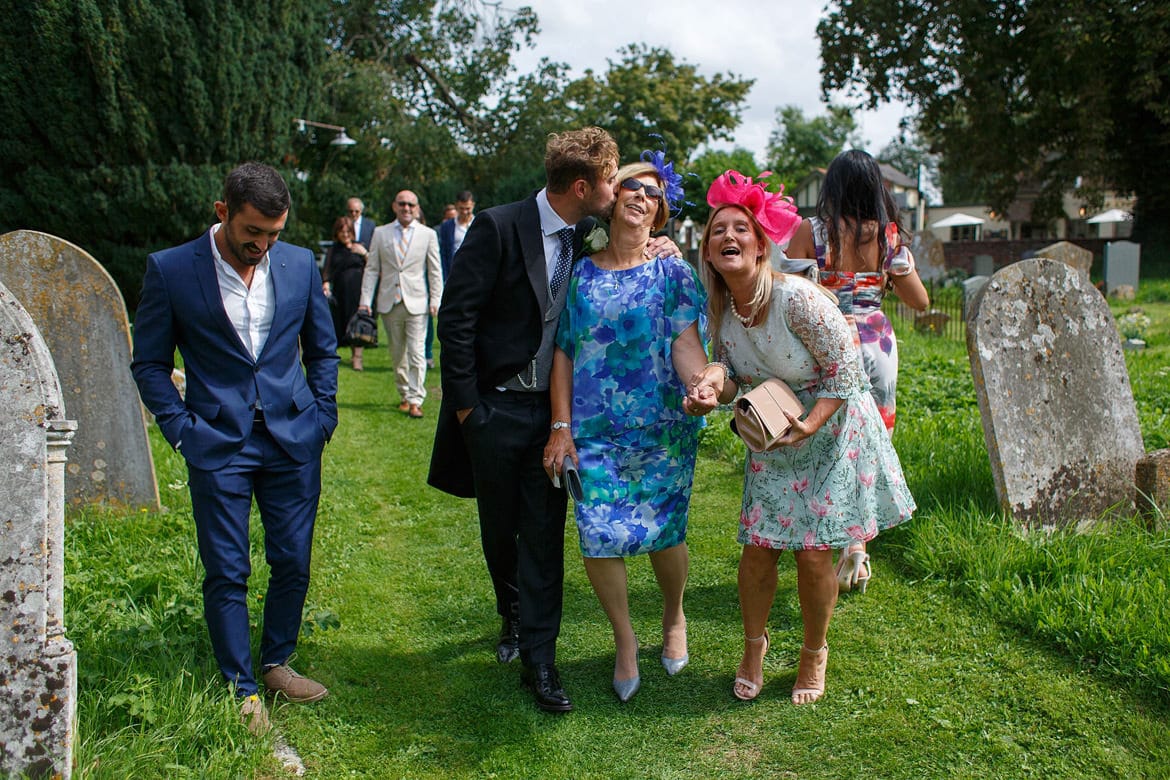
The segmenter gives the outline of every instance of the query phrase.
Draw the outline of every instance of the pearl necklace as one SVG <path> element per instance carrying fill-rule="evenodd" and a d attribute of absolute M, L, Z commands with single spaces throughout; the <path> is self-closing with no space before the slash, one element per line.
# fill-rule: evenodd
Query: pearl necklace
<path fill-rule="evenodd" d="M 731 303 L 730 310 L 732 314 L 742 325 L 746 329 L 750 328 L 755 316 L 754 306 L 752 314 L 745 317 L 739 314 L 733 297 L 731 299 Z"/>

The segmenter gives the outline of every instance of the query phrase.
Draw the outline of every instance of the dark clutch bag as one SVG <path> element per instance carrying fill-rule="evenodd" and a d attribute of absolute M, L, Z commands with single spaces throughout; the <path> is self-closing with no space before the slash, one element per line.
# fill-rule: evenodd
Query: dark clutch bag
<path fill-rule="evenodd" d="M 377 332 L 378 334 L 377 323 L 372 314 L 356 311 L 347 324 L 345 335 L 346 346 L 369 347 L 376 347 L 378 343 Z"/>

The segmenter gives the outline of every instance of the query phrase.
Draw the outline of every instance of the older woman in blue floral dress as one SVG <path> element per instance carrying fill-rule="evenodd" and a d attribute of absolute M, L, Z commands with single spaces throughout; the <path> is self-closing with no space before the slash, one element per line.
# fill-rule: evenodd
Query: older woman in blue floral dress
<path fill-rule="evenodd" d="M 828 655 L 827 632 L 839 589 L 832 562 L 833 550 L 875 537 L 878 531 L 908 520 L 915 507 L 863 371 L 852 328 L 831 293 L 805 278 L 772 272 L 768 256 L 772 241 L 783 244 L 801 223 L 791 202 L 732 170 L 717 179 L 707 195 L 712 212 L 702 240 L 702 276 L 709 292 L 713 342 L 723 365 L 709 365 L 693 379 L 686 409 L 700 414 L 771 377 L 782 379 L 793 389 L 806 411 L 802 418 L 787 415 L 792 427 L 770 451 L 747 453 L 738 541 L 743 545 L 738 578 L 745 646 L 732 691 L 741 700 L 755 699 L 763 684 L 762 662 L 770 640 L 766 626 L 777 583 L 777 564 L 783 550 L 792 550 L 796 561 L 798 594 L 803 624 L 803 640 L 792 701 L 800 706 L 823 696 Z"/>
<path fill-rule="evenodd" d="M 629 613 L 625 558 L 647 552 L 664 599 L 662 664 L 672 676 L 688 663 L 683 595 L 688 571 L 687 516 L 701 421 L 682 410 L 686 389 L 683 379 L 701 371 L 708 359 L 702 342 L 706 299 L 693 269 L 679 257 L 650 259 L 645 250 L 651 233 L 665 224 L 671 202 L 682 194 L 680 178 L 658 153 L 645 153 L 642 160 L 618 171 L 618 197 L 612 214 L 609 244 L 576 264 L 558 331 L 550 391 L 553 427 L 544 457 L 550 478 L 561 474 L 566 457 L 578 465 L 584 493 L 574 507 L 586 572 L 612 626 L 616 648 L 613 687 L 621 701 L 627 701 L 640 688 L 636 640 Z"/>

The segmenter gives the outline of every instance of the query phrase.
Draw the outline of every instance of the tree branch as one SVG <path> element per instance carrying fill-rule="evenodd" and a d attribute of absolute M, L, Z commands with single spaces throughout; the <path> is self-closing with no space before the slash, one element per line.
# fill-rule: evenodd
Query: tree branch
<path fill-rule="evenodd" d="M 457 118 L 464 127 L 473 132 L 480 132 L 482 128 L 478 118 L 466 111 L 447 84 L 439 75 L 411 51 L 404 55 L 405 62 L 421 71 L 435 88 L 440 99 L 454 111 Z"/>

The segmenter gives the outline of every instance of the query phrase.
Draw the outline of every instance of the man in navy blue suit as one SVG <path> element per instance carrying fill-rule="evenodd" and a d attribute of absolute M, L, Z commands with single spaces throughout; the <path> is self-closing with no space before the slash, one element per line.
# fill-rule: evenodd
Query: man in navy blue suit
<path fill-rule="evenodd" d="M 364 216 L 364 203 L 358 197 L 351 197 L 347 202 L 347 215 L 354 221 L 354 231 L 356 240 L 368 250 L 370 249 L 375 227 L 374 221 L 370 218 Z"/>
<path fill-rule="evenodd" d="M 222 200 L 213 204 L 220 223 L 187 244 L 150 254 L 134 326 L 133 373 L 141 395 L 167 441 L 185 457 L 200 557 L 204 567 L 204 612 L 217 665 L 241 701 L 241 716 L 252 731 L 267 731 L 268 721 L 252 666 L 246 584 L 250 573 L 249 514 L 255 496 L 265 533 L 265 552 L 271 571 L 264 607 L 260 660 L 265 688 L 294 702 L 316 701 L 327 695 L 326 687 L 295 672 L 287 665 L 296 645 L 309 578 L 312 538 L 321 485 L 321 453 L 337 424 L 336 392 L 338 360 L 333 326 L 311 250 L 277 242 L 290 208 L 289 190 L 278 172 L 267 165 L 244 163 L 227 174 Z M 187 387 L 184 399 L 171 381 L 176 346 L 183 358 Z"/>

